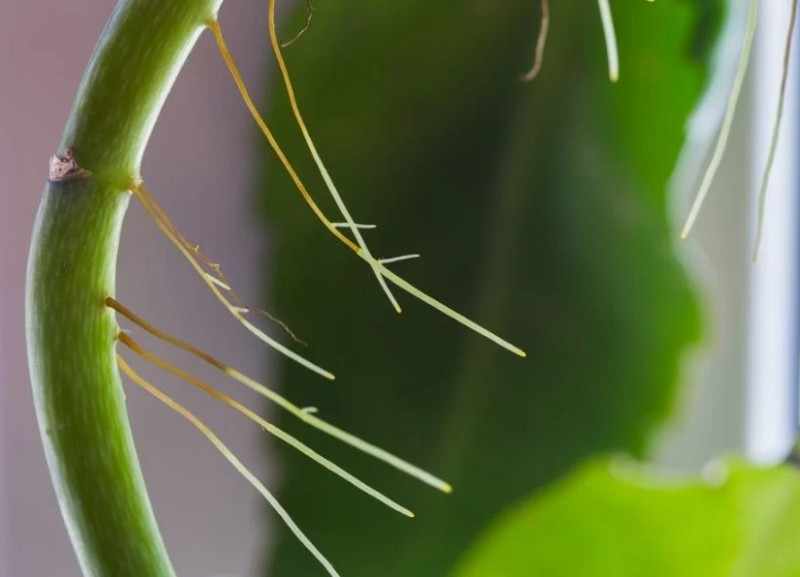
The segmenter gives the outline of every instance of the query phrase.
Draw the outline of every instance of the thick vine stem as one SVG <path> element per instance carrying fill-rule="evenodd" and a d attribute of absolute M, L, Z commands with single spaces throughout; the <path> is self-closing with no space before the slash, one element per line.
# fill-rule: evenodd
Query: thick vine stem
<path fill-rule="evenodd" d="M 115 267 L 119 235 L 132 183 L 138 182 L 141 157 L 162 105 L 182 65 L 208 20 L 214 18 L 222 0 L 120 0 L 103 32 L 81 84 L 41 202 L 34 230 L 28 268 L 26 314 L 29 363 L 36 409 L 47 458 L 61 510 L 84 574 L 88 577 L 170 577 L 174 575 L 147 496 L 131 434 L 114 351 L 118 328 L 112 312 L 104 306 L 104 298 L 114 294 Z"/>

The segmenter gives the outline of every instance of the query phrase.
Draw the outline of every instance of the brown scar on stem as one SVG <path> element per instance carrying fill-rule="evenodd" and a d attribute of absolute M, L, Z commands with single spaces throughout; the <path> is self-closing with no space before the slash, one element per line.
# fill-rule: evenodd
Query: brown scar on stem
<path fill-rule="evenodd" d="M 91 176 L 91 171 L 80 167 L 76 159 L 72 148 L 67 148 L 63 154 L 56 154 L 51 157 L 49 162 L 48 181 L 55 183 L 62 182 L 82 178 L 87 178 Z"/>

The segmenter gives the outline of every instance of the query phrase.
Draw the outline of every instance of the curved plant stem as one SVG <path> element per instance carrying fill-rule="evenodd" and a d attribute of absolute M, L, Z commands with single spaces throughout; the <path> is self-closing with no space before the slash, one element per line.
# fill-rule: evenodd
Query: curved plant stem
<path fill-rule="evenodd" d="M 160 109 L 182 65 L 208 20 L 214 18 L 222 0 L 123 0 L 118 3 L 100 39 L 82 81 L 57 154 L 53 161 L 34 229 L 28 268 L 26 314 L 29 363 L 36 411 L 49 466 L 63 516 L 84 574 L 93 577 L 170 577 L 174 575 L 149 502 L 132 439 L 114 352 L 117 327 L 112 311 L 104 306 L 104 298 L 114 294 L 115 266 L 120 230 L 132 184 L 138 181 L 141 158 Z"/>
<path fill-rule="evenodd" d="M 278 345 L 243 317 L 248 312 L 221 292 L 233 293 L 219 270 L 176 230 L 143 186 L 140 171 L 143 153 L 163 104 L 182 65 L 205 27 L 210 27 L 248 107 L 303 196 L 329 231 L 369 265 L 393 300 L 384 279 L 515 354 L 525 356 L 523 351 L 419 290 L 384 266 L 416 255 L 381 260 L 373 257 L 361 240 L 358 226 L 344 209 L 345 223 L 360 243 L 353 242 L 328 220 L 307 192 L 252 103 L 223 40 L 215 17 L 222 0 L 120 0 L 103 32 L 82 81 L 57 154 L 51 160 L 49 176 L 35 224 L 28 267 L 26 314 L 29 365 L 38 421 L 58 501 L 84 575 L 88 577 L 175 577 L 150 504 L 132 440 L 118 368 L 124 369 L 131 379 L 190 421 L 223 453 L 230 463 L 260 491 L 297 536 L 333 576 L 336 571 L 301 532 L 269 492 L 199 419 L 139 376 L 114 350 L 120 332 L 112 309 L 105 305 L 115 292 L 115 267 L 121 227 L 131 192 L 147 207 L 166 235 L 190 261 L 211 290 L 250 331 L 305 366 L 330 379 L 333 375 Z M 137 352 L 155 365 L 175 373 L 259 423 L 264 428 L 376 498 L 409 516 L 410 512 L 370 488 L 230 398 L 141 349 Z M 401 460 L 313 416 L 311 410 L 303 409 L 300 419 L 448 493 L 447 484 Z M 226 374 L 257 389 L 257 383 L 231 369 Z M 281 405 L 297 414 L 295 406 L 285 402 Z M 321 170 L 327 174 L 315 152 Z"/>

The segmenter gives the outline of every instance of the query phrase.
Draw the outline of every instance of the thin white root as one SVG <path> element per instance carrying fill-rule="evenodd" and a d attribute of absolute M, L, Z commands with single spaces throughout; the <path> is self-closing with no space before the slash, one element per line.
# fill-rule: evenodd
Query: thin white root
<path fill-rule="evenodd" d="M 744 42 L 742 46 L 732 89 L 729 95 L 725 113 L 713 155 L 705 172 L 699 189 L 681 233 L 681 238 L 686 239 L 690 234 L 718 170 L 726 149 L 738 102 L 746 76 L 758 17 L 758 0 L 751 0 L 746 27 Z"/>
<path fill-rule="evenodd" d="M 369 259 L 369 263 L 378 282 L 396 312 L 401 313 L 402 309 L 377 268 L 374 264 L 370 251 L 331 177 L 315 145 L 301 113 L 296 97 L 287 66 L 282 55 L 281 48 L 277 34 L 275 18 L 276 0 L 269 0 L 269 7 L 268 22 L 270 42 L 284 82 L 291 108 L 309 151 L 338 209 L 348 225 L 360 249 Z"/>
<path fill-rule="evenodd" d="M 210 281 L 214 284 L 226 291 L 232 291 L 231 287 L 226 283 L 217 277 L 211 274 L 205 273 L 204 278 Z M 236 310 L 243 311 L 248 310 L 243 307 L 235 307 Z"/>
<path fill-rule="evenodd" d="M 297 343 L 307 347 L 308 343 L 297 336 L 287 324 L 267 311 L 262 309 L 255 309 L 257 313 L 267 318 L 271 321 L 279 326 Z M 250 310 L 244 309 L 247 313 Z"/>
<path fill-rule="evenodd" d="M 435 309 L 505 349 L 520 357 L 526 357 L 526 352 L 478 324 L 427 294 L 421 291 L 404 279 L 395 274 L 389 269 L 378 263 L 382 274 L 391 282 Z"/>
<path fill-rule="evenodd" d="M 384 265 L 409 260 L 421 258 L 421 255 L 416 253 L 412 254 L 401 255 L 394 257 L 378 259 L 379 263 Z"/>
<path fill-rule="evenodd" d="M 533 64 L 530 70 L 522 76 L 522 81 L 529 82 L 535 79 L 539 74 L 543 65 L 544 60 L 544 56 L 549 30 L 550 19 L 549 0 L 540 0 L 541 11 L 540 22 L 540 26 L 537 38 Z"/>
<path fill-rule="evenodd" d="M 378 225 L 370 224 L 357 224 L 357 223 L 353 225 L 358 229 L 363 230 L 367 230 L 376 229 Z M 349 223 L 343 222 L 335 222 L 331 224 L 337 228 L 345 228 L 350 229 L 353 227 Z"/>
<path fill-rule="evenodd" d="M 274 496 L 261 482 L 236 456 L 207 425 L 186 408 L 143 378 L 118 353 L 117 358 L 120 369 L 128 376 L 130 380 L 142 388 L 151 395 L 184 418 L 206 437 L 209 441 L 223 456 L 265 499 L 299 541 L 325 569 L 333 577 L 339 577 L 338 573 L 333 566 L 308 538 Z"/>
<path fill-rule="evenodd" d="M 213 277 L 207 273 L 195 256 L 176 233 L 174 226 L 146 188 L 140 183 L 132 188 L 134 194 L 154 220 L 161 231 L 175 246 L 184 256 L 220 303 L 248 330 L 266 344 L 297 363 L 329 380 L 334 380 L 335 376 L 331 373 L 284 346 L 251 323 L 242 313 L 243 307 L 234 304 L 221 292 L 217 282 L 211 280 Z"/>
<path fill-rule="evenodd" d="M 767 160 L 762 177 L 758 195 L 758 201 L 756 232 L 753 253 L 753 262 L 757 259 L 763 235 L 766 199 L 770 180 L 778 145 L 784 112 L 793 42 L 797 18 L 798 0 L 792 0 L 789 26 L 787 33 L 783 58 L 782 74 L 777 107 L 771 137 Z"/>
<path fill-rule="evenodd" d="M 420 468 L 392 454 L 385 450 L 339 428 L 316 416 L 316 407 L 301 408 L 295 405 L 277 393 L 237 370 L 226 366 L 223 372 L 236 381 L 267 398 L 288 412 L 314 428 L 339 440 L 362 452 L 371 456 L 420 481 L 444 493 L 451 493 L 453 489 L 450 484 Z"/>
<path fill-rule="evenodd" d="M 311 0 L 306 0 L 306 21 L 303 27 L 289 40 L 281 44 L 281 47 L 284 48 L 288 47 L 297 41 L 310 28 L 313 18 L 313 4 Z"/>
<path fill-rule="evenodd" d="M 128 320 L 157 338 L 193 355 L 230 378 L 258 393 L 310 426 L 341 441 L 362 452 L 371 456 L 432 487 L 445 493 L 453 492 L 451 485 L 420 468 L 323 420 L 315 415 L 317 411 L 316 407 L 300 407 L 254 379 L 223 363 L 211 355 L 189 343 L 159 329 L 147 322 L 128 308 L 109 296 L 106 300 L 107 305 Z"/>
<path fill-rule="evenodd" d="M 144 360 L 206 393 L 213 398 L 227 405 L 258 425 L 267 432 L 293 448 L 366 494 L 374 498 L 388 507 L 412 519 L 415 515 L 409 510 L 370 486 L 284 431 L 266 420 L 241 403 L 198 378 L 164 360 L 150 351 L 146 350 L 127 334 L 121 332 L 120 337 L 121 342 Z"/>
<path fill-rule="evenodd" d="M 619 78 L 619 62 L 618 49 L 614 23 L 609 0 L 598 0 L 599 9 L 605 38 L 609 72 L 609 77 L 612 82 L 617 82 Z"/>

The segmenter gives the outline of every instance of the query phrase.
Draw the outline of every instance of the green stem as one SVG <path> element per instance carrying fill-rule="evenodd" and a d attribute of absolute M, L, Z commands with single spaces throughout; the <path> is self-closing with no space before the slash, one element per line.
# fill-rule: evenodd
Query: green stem
<path fill-rule="evenodd" d="M 118 328 L 113 313 L 104 306 L 104 298 L 114 294 L 117 248 L 131 184 L 138 181 L 142 154 L 160 110 L 178 72 L 208 20 L 214 18 L 222 0 L 120 0 L 104 31 L 80 86 L 58 153 L 63 159 L 73 154 L 78 166 L 65 175 L 52 170 L 38 211 L 29 260 L 26 310 L 29 363 L 37 415 L 48 462 L 61 510 L 84 573 L 87 577 L 169 577 L 174 575 L 147 494 L 133 443 L 114 352 Z"/>

